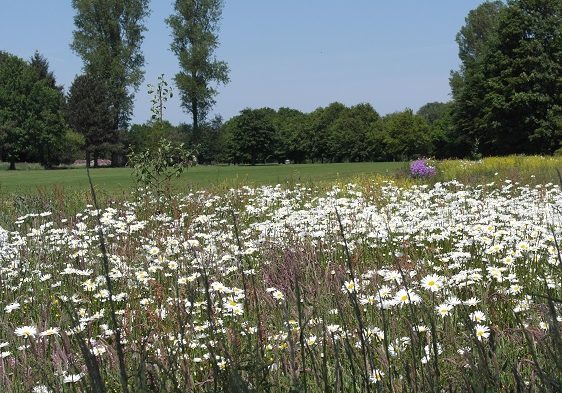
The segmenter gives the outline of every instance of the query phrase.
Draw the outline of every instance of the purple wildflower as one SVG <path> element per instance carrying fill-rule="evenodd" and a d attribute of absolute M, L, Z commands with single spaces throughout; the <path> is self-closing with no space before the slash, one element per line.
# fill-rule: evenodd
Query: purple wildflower
<path fill-rule="evenodd" d="M 428 164 L 427 159 L 419 159 L 411 162 L 410 167 L 410 175 L 414 177 L 421 177 L 421 178 L 434 176 L 436 173 L 436 169 Z"/>

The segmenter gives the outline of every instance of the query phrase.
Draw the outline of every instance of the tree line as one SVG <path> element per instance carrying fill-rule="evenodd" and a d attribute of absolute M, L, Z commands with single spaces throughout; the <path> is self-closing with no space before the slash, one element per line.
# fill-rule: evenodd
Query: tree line
<path fill-rule="evenodd" d="M 164 138 L 194 147 L 200 162 L 213 163 L 321 162 L 408 160 L 419 156 L 477 158 L 483 155 L 526 154 L 551 154 L 559 150 L 562 139 L 562 0 L 526 0 L 486 1 L 470 12 L 456 38 L 459 48 L 460 68 L 450 74 L 451 101 L 427 103 L 416 112 L 408 109 L 381 117 L 371 105 L 363 103 L 349 107 L 337 102 L 308 113 L 289 108 L 246 108 L 231 119 L 209 118 L 219 86 L 229 82 L 229 66 L 215 57 L 223 0 L 175 0 L 173 14 L 165 20 L 171 31 L 170 49 L 177 55 L 180 71 L 174 76 L 174 87 L 180 95 L 182 108 L 192 117 L 189 124 L 172 125 L 165 120 L 164 109 L 172 90 L 162 78 L 152 89 L 153 117 L 144 124 L 130 124 L 134 96 L 142 83 L 144 61 L 141 46 L 146 28 L 144 22 L 149 13 L 149 0 L 73 0 L 75 29 L 71 48 L 83 59 L 84 67 L 66 93 L 57 85 L 46 59 L 37 52 L 29 62 L 4 52 L 0 53 L 0 158 L 13 164 L 20 159 L 37 161 L 48 167 L 69 161 L 80 153 L 85 159 L 111 158 L 114 165 L 126 164 L 127 151 L 149 149 Z"/>
<path fill-rule="evenodd" d="M 0 160 L 10 161 L 10 168 L 15 170 L 15 162 L 23 160 L 39 161 L 46 167 L 72 161 L 78 150 L 89 166 L 91 158 L 97 165 L 97 158 L 110 157 L 113 165 L 125 164 L 130 146 L 129 135 L 134 98 L 144 78 L 144 57 L 141 48 L 146 30 L 146 19 L 150 12 L 150 0 L 72 0 L 72 6 L 75 11 L 73 38 L 70 47 L 83 60 L 83 73 L 77 76 L 65 95 L 62 88 L 49 86 L 45 77 L 34 71 L 35 63 L 5 52 L 0 52 Z M 204 119 L 214 104 L 218 84 L 228 83 L 228 67 L 226 63 L 215 58 L 214 52 L 218 45 L 218 29 L 223 7 L 223 0 L 175 0 L 174 12 L 166 21 L 172 32 L 171 50 L 177 55 L 180 70 L 173 78 L 180 93 L 183 108 L 192 115 L 193 127 L 197 130 L 200 119 Z M 48 69 L 48 62 L 38 53 L 45 73 L 54 81 L 53 75 Z"/>
<path fill-rule="evenodd" d="M 219 116 L 202 123 L 196 131 L 190 124 L 173 125 L 167 122 L 160 123 L 152 121 L 142 125 L 133 125 L 129 133 L 130 142 L 134 149 L 141 150 L 155 147 L 162 138 L 195 147 L 196 155 L 200 163 L 231 163 L 238 164 L 283 163 L 287 160 L 294 163 L 317 162 L 403 161 L 420 156 L 437 156 L 443 154 L 438 144 L 440 125 L 439 121 L 432 119 L 426 108 L 440 107 L 447 104 L 433 103 L 426 105 L 416 113 L 409 109 L 381 117 L 370 104 L 365 103 L 347 107 L 341 103 L 336 102 L 325 107 L 321 107 L 308 114 L 288 107 L 275 110 L 271 108 L 246 109 L 224 123 Z"/>

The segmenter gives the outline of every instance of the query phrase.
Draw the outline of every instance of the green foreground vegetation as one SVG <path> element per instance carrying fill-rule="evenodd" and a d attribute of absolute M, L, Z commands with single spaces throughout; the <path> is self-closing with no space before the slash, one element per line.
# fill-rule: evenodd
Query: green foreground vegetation
<path fill-rule="evenodd" d="M 411 177 L 405 163 L 195 167 L 183 174 L 177 185 L 201 185 L 202 193 L 187 193 L 184 189 L 126 194 L 116 190 L 133 191 L 133 177 L 127 169 L 93 169 L 94 180 L 104 195 L 98 210 L 84 206 L 87 194 L 84 170 L 36 171 L 0 171 L 0 179 L 10 179 L 37 193 L 12 192 L 12 198 L 0 198 L 0 260 L 5 261 L 0 270 L 0 346 L 0 390 L 7 393 L 166 392 L 223 393 L 258 392 L 368 392 L 562 392 L 562 258 L 560 254 L 562 194 L 556 180 L 562 157 L 512 156 L 475 161 L 451 160 L 434 162 L 436 173 L 430 177 Z M 241 188 L 231 191 L 213 184 L 235 184 L 288 183 L 285 187 Z M 50 185 L 67 183 L 49 194 L 36 186 L 47 178 Z"/>
<path fill-rule="evenodd" d="M 491 157 L 476 161 L 462 160 L 429 161 L 429 165 L 436 166 L 436 175 L 429 178 L 414 178 L 409 175 L 408 164 L 404 162 L 355 163 L 236 166 L 199 166 L 191 167 L 172 183 L 173 192 L 181 194 L 191 191 L 205 191 L 218 195 L 224 194 L 226 190 L 246 186 L 276 185 L 280 184 L 285 188 L 292 188 L 299 184 L 321 191 L 329 189 L 336 185 L 342 188 L 348 183 L 354 183 L 375 191 L 384 182 L 391 181 L 400 187 L 456 180 L 468 186 L 475 186 L 493 183 L 498 187 L 506 180 L 521 184 L 535 185 L 548 183 L 559 184 L 560 180 L 557 170 L 562 170 L 562 157 L 524 156 L 503 157 Z M 6 165 L 0 164 L 0 227 L 11 228 L 16 217 L 39 211 L 51 211 L 60 216 L 77 213 L 92 202 L 85 169 L 45 170 L 34 164 L 18 164 L 18 171 L 8 171 Z M 128 168 L 101 168 L 90 170 L 100 202 L 104 206 L 130 199 L 136 187 L 132 170 Z"/>

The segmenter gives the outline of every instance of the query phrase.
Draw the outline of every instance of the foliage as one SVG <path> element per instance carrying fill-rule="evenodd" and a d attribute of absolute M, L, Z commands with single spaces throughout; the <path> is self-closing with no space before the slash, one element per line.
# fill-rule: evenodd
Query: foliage
<path fill-rule="evenodd" d="M 370 159 L 369 142 L 368 138 L 371 128 L 378 124 L 380 117 L 370 104 L 359 104 L 346 109 L 331 123 L 327 130 L 328 135 L 327 146 L 327 153 L 330 161 L 335 162 L 341 162 L 348 161 L 352 162 L 367 161 Z"/>
<path fill-rule="evenodd" d="M 471 129 L 476 121 L 475 116 L 477 110 L 482 103 L 478 100 L 476 92 L 470 86 L 477 80 L 481 80 L 480 69 L 488 42 L 491 40 L 497 29 L 500 11 L 506 5 L 501 1 L 486 1 L 470 12 L 465 19 L 465 24 L 456 36 L 456 40 L 459 46 L 459 57 L 461 61 L 460 70 L 451 72 L 450 84 L 454 103 L 454 120 L 456 145 L 462 156 L 466 156 L 474 147 L 475 139 L 471 134 Z"/>
<path fill-rule="evenodd" d="M 426 104 L 419 108 L 416 114 L 425 118 L 429 125 L 432 125 L 438 122 L 448 115 L 450 109 L 451 103 L 431 102 Z"/>
<path fill-rule="evenodd" d="M 129 164 L 133 169 L 133 174 L 138 186 L 146 191 L 150 191 L 157 195 L 163 195 L 166 191 L 170 189 L 170 183 L 173 178 L 179 177 L 186 168 L 193 156 L 191 152 L 186 149 L 183 144 L 175 144 L 165 139 L 161 139 L 156 146 L 139 152 L 131 152 L 129 155 Z"/>
<path fill-rule="evenodd" d="M 133 97 L 131 90 L 136 91 L 143 78 L 144 57 L 141 48 L 143 34 L 146 29 L 143 23 L 149 12 L 149 0 L 108 1 L 104 0 L 72 0 L 72 5 L 76 12 L 74 19 L 75 27 L 71 48 L 83 59 L 85 72 L 105 81 L 113 110 L 114 122 L 111 131 L 126 128 L 132 111 Z"/>
<path fill-rule="evenodd" d="M 402 112 L 398 112 L 387 115 L 382 118 L 382 138 L 381 142 L 383 151 L 388 159 L 393 159 L 402 161 L 421 156 L 427 156 L 431 151 L 431 141 L 430 128 L 426 120 L 422 117 L 415 115 L 412 110 L 408 109 Z"/>
<path fill-rule="evenodd" d="M 382 119 L 370 104 L 359 104 L 351 107 L 335 102 L 324 108 L 319 108 L 309 114 L 288 108 L 282 108 L 277 111 L 270 108 L 248 109 L 224 123 L 220 132 L 214 134 L 217 161 L 234 163 L 273 162 L 283 163 L 287 159 L 295 163 L 312 162 L 352 162 L 402 160 L 406 158 L 434 153 L 440 157 L 454 151 L 451 134 L 450 104 L 443 104 L 440 118 L 436 118 L 430 126 L 423 115 L 417 115 L 410 111 L 389 115 Z M 255 137 L 256 141 L 249 140 Z"/>
<path fill-rule="evenodd" d="M 58 147 L 63 144 L 67 128 L 63 115 L 63 96 L 57 88 L 50 87 L 48 78 L 41 77 L 32 66 L 20 58 L 4 52 L 0 52 L 0 140 L 2 156 L 5 160 L 10 161 L 12 169 L 15 169 L 15 161 L 30 158 L 41 163 L 44 167 L 50 167 L 59 163 L 60 159 L 56 152 Z"/>
<path fill-rule="evenodd" d="M 64 139 L 64 142 L 61 147 L 61 151 L 57 155 L 62 163 L 73 163 L 77 158 L 82 156 L 83 148 L 85 141 L 85 137 L 80 133 L 76 132 L 69 128 L 66 132 Z"/>
<path fill-rule="evenodd" d="M 211 119 L 201 122 L 196 130 L 191 124 L 181 124 L 178 127 L 179 132 L 184 135 L 187 141 L 186 143 L 196 151 L 197 158 L 197 162 L 201 164 L 208 164 L 220 162 L 225 162 L 222 157 L 226 157 L 226 148 L 222 132 L 223 121 L 221 116 L 216 116 Z"/>
<path fill-rule="evenodd" d="M 269 108 L 262 108 L 260 109 L 245 109 L 241 111 L 239 115 L 230 121 L 233 128 L 230 148 L 233 155 L 232 159 L 237 163 L 249 163 L 253 165 L 257 163 L 265 163 L 274 156 L 276 140 L 276 130 L 272 119 L 276 111 Z"/>
<path fill-rule="evenodd" d="M 431 155 L 439 159 L 454 157 L 459 155 L 459 148 L 454 126 L 453 121 L 453 110 L 454 102 L 443 103 L 439 102 L 432 102 L 420 107 L 416 114 L 426 119 L 430 127 L 432 148 Z"/>
<path fill-rule="evenodd" d="M 225 62 L 216 60 L 215 51 L 219 45 L 218 38 L 219 23 L 221 18 L 223 4 L 223 0 L 176 0 L 174 4 L 174 13 L 166 20 L 172 31 L 173 40 L 171 44 L 171 49 L 178 58 L 181 70 L 175 77 L 176 85 L 180 93 L 183 107 L 193 117 L 193 129 L 198 130 L 200 121 L 205 119 L 215 102 L 214 98 L 217 92 L 213 84 L 228 84 L 228 67 Z"/>
<path fill-rule="evenodd" d="M 161 74 L 158 79 L 156 86 L 149 84 L 148 87 L 148 94 L 152 95 L 151 102 L 152 106 L 151 108 L 152 116 L 152 120 L 155 121 L 163 122 L 163 113 L 166 108 L 165 103 L 173 97 L 173 92 L 164 78 L 164 74 Z"/>
<path fill-rule="evenodd" d="M 307 120 L 307 114 L 294 109 L 283 107 L 278 110 L 273 117 L 272 121 L 277 133 L 277 143 L 275 144 L 274 155 L 276 159 L 279 163 L 283 163 L 287 159 L 294 163 L 303 163 L 308 157 L 309 153 L 308 151 L 309 143 L 303 131 Z"/>
<path fill-rule="evenodd" d="M 112 145 L 116 143 L 118 139 L 116 131 L 113 127 L 114 123 L 114 115 L 109 90 L 104 80 L 98 76 L 91 74 L 84 74 L 76 77 L 69 90 L 67 108 L 67 117 L 69 125 L 76 131 L 84 136 L 84 143 L 83 147 L 86 153 L 86 162 L 89 167 L 91 158 L 93 154 L 94 164 L 97 167 L 97 159 L 106 151 L 111 150 Z"/>
<path fill-rule="evenodd" d="M 562 74 L 562 2 L 558 0 L 513 0 L 504 6 L 485 3 L 470 15 L 466 25 L 461 32 L 475 28 L 470 26 L 486 26 L 485 33 L 472 34 L 477 38 L 478 46 L 466 38 L 466 42 L 477 49 L 467 50 L 461 45 L 460 57 L 463 62 L 463 80 L 461 89 L 452 88 L 455 99 L 455 123 L 459 138 L 464 139 L 465 152 L 470 151 L 472 146 L 478 142 L 480 151 L 483 155 L 518 153 L 534 154 L 539 153 L 552 153 L 559 145 L 562 135 L 560 120 L 562 112 L 562 82 L 560 78 Z"/>
<path fill-rule="evenodd" d="M 304 131 L 308 142 L 309 156 L 312 162 L 329 162 L 330 158 L 328 150 L 329 133 L 328 132 L 329 127 L 333 124 L 346 109 L 344 105 L 338 102 L 333 102 L 325 108 L 318 108 L 310 114 Z"/>
<path fill-rule="evenodd" d="M 558 147 L 562 137 L 562 129 L 559 122 L 562 116 L 562 0 L 521 0 L 510 2 L 500 15 L 497 36 L 491 43 L 484 62 L 483 74 L 487 81 L 484 90 L 483 100 L 485 106 L 482 112 L 483 126 L 488 128 L 482 134 L 481 143 L 486 154 L 525 153 L 551 153 Z M 505 146 L 508 140 L 509 147 Z"/>
<path fill-rule="evenodd" d="M 36 50 L 29 62 L 31 67 L 36 71 L 37 75 L 40 80 L 45 80 L 48 87 L 59 90 L 61 92 L 63 91 L 63 87 L 57 85 L 55 77 L 53 72 L 49 68 L 49 63 L 47 59 Z"/>
<path fill-rule="evenodd" d="M 131 150 L 137 152 L 153 149 L 157 147 L 161 140 L 166 140 L 174 144 L 188 143 L 187 134 L 179 127 L 175 127 L 170 123 L 165 120 L 161 122 L 157 121 L 150 121 L 142 125 L 136 124 L 132 125 L 128 132 L 127 138 L 129 142 Z"/>

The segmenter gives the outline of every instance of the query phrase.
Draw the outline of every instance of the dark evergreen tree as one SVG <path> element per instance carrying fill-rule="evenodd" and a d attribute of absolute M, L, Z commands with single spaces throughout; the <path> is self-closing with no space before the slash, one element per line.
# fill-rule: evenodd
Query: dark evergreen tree
<path fill-rule="evenodd" d="M 63 87 L 56 84 L 56 80 L 53 72 L 49 68 L 49 63 L 47 59 L 36 50 L 34 54 L 30 60 L 30 64 L 32 68 L 36 71 L 37 75 L 40 80 L 44 80 L 49 87 L 55 89 L 59 90 L 61 92 L 63 91 Z"/>
<path fill-rule="evenodd" d="M 87 167 L 92 159 L 94 160 L 94 165 L 97 166 L 98 158 L 106 152 L 112 150 L 112 145 L 116 139 L 114 127 L 114 114 L 109 90 L 104 80 L 97 76 L 88 74 L 84 74 L 76 77 L 71 86 L 69 91 L 66 115 L 70 126 L 76 131 L 84 136 L 84 148 Z"/>

